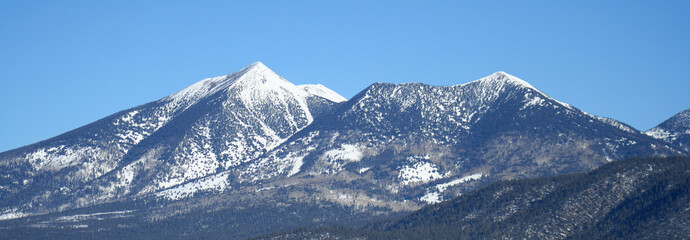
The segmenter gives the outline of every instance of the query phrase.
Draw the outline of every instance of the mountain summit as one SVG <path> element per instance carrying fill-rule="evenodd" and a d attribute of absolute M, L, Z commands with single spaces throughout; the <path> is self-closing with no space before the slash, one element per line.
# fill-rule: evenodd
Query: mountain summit
<path fill-rule="evenodd" d="M 486 77 L 485 77 L 475 81 L 499 81 L 506 82 L 512 84 L 517 85 L 536 90 L 537 89 L 530 84 L 523 80 L 519 78 L 502 71 L 498 71 Z"/>

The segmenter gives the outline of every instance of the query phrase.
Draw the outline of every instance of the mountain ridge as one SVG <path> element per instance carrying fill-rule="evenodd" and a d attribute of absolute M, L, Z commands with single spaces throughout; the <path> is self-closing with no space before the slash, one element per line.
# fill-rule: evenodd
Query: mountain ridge
<path fill-rule="evenodd" d="M 616 120 L 594 116 L 550 97 L 523 80 L 501 71 L 470 82 L 449 86 L 433 86 L 421 83 L 374 83 L 348 100 L 321 85 L 294 85 L 258 61 L 234 73 L 202 80 L 159 100 L 122 111 L 34 146 L 28 146 L 17 151 L 0 153 L 0 207 L 0 215 L 10 218 L 40 219 L 41 224 L 64 227 L 65 222 L 41 217 L 64 214 L 83 209 L 106 209 L 117 212 L 137 211 L 126 216 L 144 225 L 169 223 L 179 218 L 190 218 L 198 212 L 222 212 L 227 215 L 256 214 L 264 217 L 261 229 L 285 229 L 281 222 L 294 221 L 295 226 L 360 219 L 412 211 L 431 203 L 443 201 L 496 181 L 588 171 L 613 160 L 634 156 L 664 156 L 688 153 L 671 142 L 653 138 Z M 235 219 L 227 223 L 250 228 L 238 231 L 235 236 L 252 236 L 260 227 Z M 299 209 L 310 209 L 306 216 L 323 216 L 309 219 L 289 214 Z M 106 207 L 114 204 L 122 207 L 114 210 Z"/>

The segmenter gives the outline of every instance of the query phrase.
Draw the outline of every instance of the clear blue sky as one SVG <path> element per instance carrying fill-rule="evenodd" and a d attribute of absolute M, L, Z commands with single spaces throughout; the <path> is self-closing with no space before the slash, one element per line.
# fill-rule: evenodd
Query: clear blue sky
<path fill-rule="evenodd" d="M 32 1 L 2 0 L 0 7 L 0 152 L 51 137 L 89 123 L 118 111 L 161 98 L 204 78 L 231 73 L 259 60 L 294 84 L 321 83 L 348 98 L 375 82 L 422 82 L 434 85 L 450 85 L 468 82 L 501 70 L 520 77 L 550 96 L 596 115 L 615 118 L 642 130 L 650 128 L 690 105 L 690 26 L 690 1 L 332 1 Z"/>

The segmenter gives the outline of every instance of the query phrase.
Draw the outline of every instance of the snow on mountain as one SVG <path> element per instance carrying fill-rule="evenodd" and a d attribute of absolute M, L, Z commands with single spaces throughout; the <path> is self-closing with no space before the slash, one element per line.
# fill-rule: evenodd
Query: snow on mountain
<path fill-rule="evenodd" d="M 501 72 L 467 83 L 450 86 L 432 86 L 420 83 L 393 84 L 375 83 L 348 100 L 321 85 L 293 85 L 261 63 L 257 62 L 233 74 L 205 79 L 165 98 L 114 114 L 91 124 L 39 143 L 0 154 L 0 218 L 23 217 L 117 202 L 123 206 L 143 206 L 145 219 L 159 219 L 198 210 L 221 211 L 229 216 L 247 209 L 257 209 L 256 217 L 332 206 L 331 210 L 345 206 L 356 214 L 372 215 L 414 210 L 424 205 L 459 195 L 493 181 L 585 171 L 595 168 L 610 160 L 633 156 L 672 155 L 682 153 L 674 144 L 655 139 L 615 120 L 594 116 L 552 98 L 517 77 Z M 262 217 L 262 221 L 286 221 L 281 218 Z M 343 215 L 332 214 L 326 220 L 340 219 Z M 676 128 L 659 128 L 673 135 Z"/>
<path fill-rule="evenodd" d="M 399 171 L 398 177 L 401 179 L 401 184 L 406 185 L 429 182 L 429 181 L 442 178 L 442 175 L 438 172 L 438 168 L 435 164 L 428 162 L 424 161 L 420 161 L 411 165 L 407 165 L 402 167 Z"/>
<path fill-rule="evenodd" d="M 404 199 L 417 199 L 422 203 L 438 201 L 454 196 L 489 181 L 590 170 L 611 160 L 634 156 L 674 154 L 678 151 L 647 136 L 622 123 L 609 119 L 597 117 L 555 100 L 524 81 L 502 71 L 478 80 L 453 86 L 431 86 L 419 83 L 396 84 L 376 83 L 342 104 L 328 115 L 298 132 L 279 146 L 256 158 L 227 171 L 239 177 L 227 183 L 235 189 L 250 185 L 280 185 L 287 181 L 293 184 L 312 181 L 307 179 L 331 179 L 335 188 L 352 190 L 349 182 L 340 182 L 334 179 L 345 178 L 359 183 L 366 182 L 374 191 L 357 190 L 359 196 L 381 199 L 372 193 L 386 192 L 392 206 L 402 206 Z M 320 199 L 319 190 L 314 190 L 313 199 Z M 411 196 L 425 191 L 429 196 Z M 320 188 L 308 185 L 304 188 Z"/>
<path fill-rule="evenodd" d="M 220 91 L 226 90 L 232 86 L 250 88 L 263 85 L 268 81 L 276 87 L 281 87 L 286 86 L 286 80 L 276 74 L 260 62 L 256 62 L 236 72 L 227 75 L 204 79 L 160 100 L 162 102 L 169 102 L 176 106 L 182 103 L 195 103 L 201 99 L 212 95 Z M 293 93 L 303 94 L 295 92 L 294 85 L 287 88 L 293 88 Z M 244 99 L 250 101 L 252 99 Z"/>
<path fill-rule="evenodd" d="M 175 186 L 231 168 L 257 157 L 282 143 L 293 134 L 311 123 L 314 119 L 311 108 L 322 112 L 334 103 L 324 97 L 335 98 L 339 95 L 322 86 L 310 88 L 314 94 L 292 84 L 258 61 L 233 74 L 205 79 L 160 100 L 117 113 L 86 126 L 40 143 L 0 154 L 0 172 L 7 182 L 22 182 L 26 184 L 11 184 L 0 188 L 0 196 L 7 200 L 0 206 L 0 210 L 19 205 L 28 206 L 44 203 L 46 210 L 57 204 L 65 208 L 87 205 L 119 198 L 131 194 L 144 194 L 170 188 L 170 192 L 186 193 L 192 191 L 187 189 L 175 190 Z M 38 175 L 54 179 L 52 183 L 33 181 L 31 176 Z M 214 180 L 216 187 L 197 187 L 193 189 L 223 189 L 224 185 Z M 36 194 L 33 198 L 12 198 L 22 194 Z M 52 199 L 62 199 L 67 201 L 58 204 Z M 55 193 L 46 196 L 42 191 Z"/>
<path fill-rule="evenodd" d="M 144 161 L 133 173 L 137 176 L 153 176 L 145 178 L 137 177 L 135 182 L 127 184 L 124 192 L 114 187 L 113 183 L 123 181 L 114 175 L 112 179 L 101 184 L 109 192 L 115 190 L 118 195 L 135 193 L 144 194 L 166 189 L 225 170 L 235 167 L 259 156 L 279 145 L 293 134 L 311 123 L 315 119 L 310 110 L 310 100 L 314 95 L 294 85 L 278 75 L 261 63 L 254 63 L 248 67 L 225 77 L 210 78 L 164 99 L 173 103 L 195 101 L 197 103 L 179 117 L 190 120 L 180 123 L 175 123 L 175 128 L 164 129 L 158 134 L 172 136 L 173 141 L 154 142 L 147 149 L 158 149 L 159 154 L 153 157 L 147 155 L 131 156 L 135 162 Z M 144 165 L 159 165 L 160 168 L 145 168 Z M 195 191 L 189 190 L 190 196 Z"/>
<path fill-rule="evenodd" d="M 426 190 L 428 192 L 423 196 L 418 199 L 423 202 L 432 203 L 437 203 L 442 202 L 443 198 L 442 194 L 447 188 L 470 181 L 474 180 L 478 180 L 484 176 L 481 172 L 456 179 L 445 183 L 439 184 L 433 187 L 431 187 Z"/>
<path fill-rule="evenodd" d="M 519 78 L 509 74 L 502 71 L 498 71 L 498 72 L 483 78 L 467 83 L 458 86 L 462 86 L 468 84 L 475 84 L 484 85 L 493 89 L 500 90 L 506 86 L 515 86 L 526 89 L 529 89 L 530 92 L 536 92 L 538 96 L 525 96 L 526 99 L 530 99 L 525 103 L 524 107 L 527 107 L 535 105 L 539 105 L 544 103 L 544 98 L 555 102 L 564 107 L 569 109 L 573 109 L 569 104 L 558 101 L 550 97 L 531 85 L 527 82 Z"/>
<path fill-rule="evenodd" d="M 348 100 L 337 93 L 331 90 L 320 84 L 302 84 L 304 85 L 300 85 L 296 86 L 298 87 L 305 91 L 314 95 L 322 97 L 336 103 L 347 101 Z"/>
<path fill-rule="evenodd" d="M 663 122 L 657 126 L 644 132 L 646 134 L 650 136 L 679 146 L 685 150 L 685 151 L 690 152 L 690 108 L 682 111 Z"/>
<path fill-rule="evenodd" d="M 595 117 L 599 120 L 607 124 L 615 127 L 627 132 L 632 133 L 639 133 L 639 131 L 632 127 L 626 124 L 616 120 L 610 118 L 602 117 Z"/>

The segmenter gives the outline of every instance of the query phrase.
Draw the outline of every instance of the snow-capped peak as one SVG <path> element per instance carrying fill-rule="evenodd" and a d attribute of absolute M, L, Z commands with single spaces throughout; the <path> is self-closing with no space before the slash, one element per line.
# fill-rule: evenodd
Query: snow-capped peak
<path fill-rule="evenodd" d="M 244 68 L 237 72 L 240 75 L 249 75 L 259 73 L 267 73 L 276 75 L 278 75 L 261 62 L 257 61 Z"/>
<path fill-rule="evenodd" d="M 257 85 L 270 84 L 272 83 L 281 85 L 286 83 L 295 86 L 286 80 L 260 62 L 256 62 L 239 71 L 240 75 L 237 80 L 238 84 L 246 86 Z M 232 85 L 237 85 L 236 83 Z"/>
<path fill-rule="evenodd" d="M 284 79 L 260 62 L 256 62 L 238 71 L 231 74 L 204 79 L 187 87 L 176 93 L 162 99 L 160 101 L 167 101 L 171 102 L 173 106 L 184 108 L 189 107 L 200 99 L 214 94 L 220 91 L 233 87 L 240 87 L 246 89 L 253 89 L 259 86 L 269 86 L 275 88 L 285 87 L 287 91 L 297 92 L 297 95 L 302 96 L 306 94 L 305 92 L 295 86 L 291 83 Z"/>
<path fill-rule="evenodd" d="M 556 102 L 562 106 L 567 108 L 573 110 L 573 107 L 566 103 L 564 103 L 552 98 L 546 94 L 542 92 L 527 82 L 517 77 L 502 71 L 498 71 L 490 75 L 471 82 L 459 85 L 474 84 L 478 84 L 491 86 L 501 88 L 505 87 L 506 85 L 510 85 L 520 87 L 520 88 L 529 89 L 541 95 L 545 98 L 547 98 Z"/>
<path fill-rule="evenodd" d="M 322 97 L 329 100 L 337 103 L 346 101 L 348 100 L 334 91 L 320 84 L 304 84 L 302 85 L 298 85 L 297 87 L 311 94 Z"/>
<path fill-rule="evenodd" d="M 527 82 L 519 78 L 509 74 L 502 71 L 498 71 L 488 76 L 478 80 L 479 81 L 497 81 L 509 83 L 538 91 L 537 89 Z"/>
<path fill-rule="evenodd" d="M 255 62 L 251 64 L 247 67 L 246 68 L 246 69 L 259 68 L 267 68 L 265 69 L 269 68 L 265 66 L 262 62 L 258 61 L 256 62 Z"/>
<path fill-rule="evenodd" d="M 310 113 L 306 99 L 310 94 L 283 78 L 260 62 L 256 62 L 240 71 L 241 73 L 230 87 L 239 97 L 242 102 L 247 106 L 257 107 L 268 100 L 286 106 L 291 102 L 296 101 L 299 107 L 306 116 L 309 124 L 313 119 Z"/>

